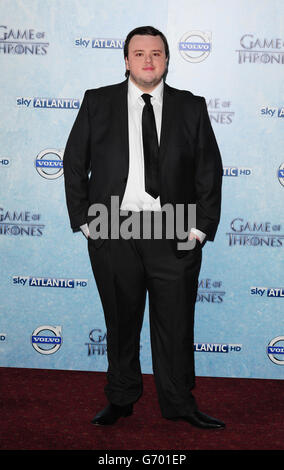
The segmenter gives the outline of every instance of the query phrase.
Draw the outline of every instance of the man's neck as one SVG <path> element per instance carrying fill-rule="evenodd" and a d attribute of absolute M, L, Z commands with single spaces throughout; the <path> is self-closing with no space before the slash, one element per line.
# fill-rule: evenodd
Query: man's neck
<path fill-rule="evenodd" d="M 130 75 L 129 78 L 133 84 L 135 86 L 144 93 L 150 93 L 158 87 L 161 83 L 163 79 L 161 77 L 161 80 L 153 86 L 150 83 L 148 88 L 148 86 L 146 87 L 141 85 L 134 81 L 132 77 Z"/>

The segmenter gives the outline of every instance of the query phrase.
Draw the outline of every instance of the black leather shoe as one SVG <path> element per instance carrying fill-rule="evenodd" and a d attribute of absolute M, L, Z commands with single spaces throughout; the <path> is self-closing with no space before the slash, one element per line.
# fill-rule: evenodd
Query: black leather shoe
<path fill-rule="evenodd" d="M 121 417 L 125 417 L 130 416 L 133 412 L 133 405 L 131 404 L 124 406 L 120 406 L 112 404 L 109 404 L 108 406 L 97 414 L 91 422 L 95 425 L 109 425 L 113 424 Z"/>
<path fill-rule="evenodd" d="M 173 418 L 167 418 L 175 421 L 180 420 L 182 420 L 187 422 L 196 427 L 204 429 L 224 429 L 225 427 L 225 423 L 217 419 L 211 417 L 203 413 L 198 410 L 196 410 L 190 415 Z"/>

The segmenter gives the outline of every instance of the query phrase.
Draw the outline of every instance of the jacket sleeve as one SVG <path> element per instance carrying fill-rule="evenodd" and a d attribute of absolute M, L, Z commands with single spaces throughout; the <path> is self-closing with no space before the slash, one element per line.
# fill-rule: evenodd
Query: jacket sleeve
<path fill-rule="evenodd" d="M 221 156 L 211 124 L 208 113 L 205 99 L 201 97 L 201 108 L 197 136 L 195 170 L 196 208 L 196 228 L 207 234 L 208 240 L 213 241 L 216 233 L 220 218 L 221 206 L 221 193 L 223 170 Z"/>
<path fill-rule="evenodd" d="M 64 176 L 66 200 L 70 221 L 71 228 L 75 231 L 79 230 L 80 226 L 86 223 L 89 204 L 88 197 L 88 174 L 90 166 L 90 129 L 88 103 L 88 89 L 85 93 L 81 106 L 68 138 L 64 153 L 63 160 Z"/>

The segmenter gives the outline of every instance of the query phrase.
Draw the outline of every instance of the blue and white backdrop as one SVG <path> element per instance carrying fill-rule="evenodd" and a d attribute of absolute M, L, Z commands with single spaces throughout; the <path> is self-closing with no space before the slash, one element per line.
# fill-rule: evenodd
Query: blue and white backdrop
<path fill-rule="evenodd" d="M 124 77 L 123 40 L 133 27 L 149 24 L 161 29 L 168 38 L 171 55 L 167 80 L 170 85 L 204 96 L 223 159 L 224 172 L 222 217 L 215 242 L 205 246 L 196 307 L 195 338 L 196 374 L 202 376 L 273 378 L 284 378 L 284 288 L 283 265 L 284 231 L 283 209 L 284 191 L 284 23 L 284 4 L 281 0 L 130 0 L 1 0 L 0 45 L 1 142 L 0 153 L 0 236 L 1 250 L 0 365 L 11 367 L 105 371 L 107 366 L 104 317 L 88 258 L 86 240 L 81 233 L 73 234 L 69 226 L 64 194 L 62 157 L 65 145 L 85 90 L 122 81 Z M 141 338 L 141 363 L 143 373 L 152 373 L 147 307 Z"/>

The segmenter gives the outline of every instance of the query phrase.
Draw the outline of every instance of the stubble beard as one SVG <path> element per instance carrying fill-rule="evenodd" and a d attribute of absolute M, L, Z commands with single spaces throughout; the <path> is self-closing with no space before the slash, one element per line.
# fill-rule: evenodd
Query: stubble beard
<path fill-rule="evenodd" d="M 142 78 L 140 78 L 136 76 L 132 73 L 130 73 L 130 79 L 139 87 L 145 90 L 151 90 L 155 88 L 161 81 L 162 80 L 165 73 L 165 72 L 159 77 L 155 77 L 151 80 L 146 80 Z"/>

